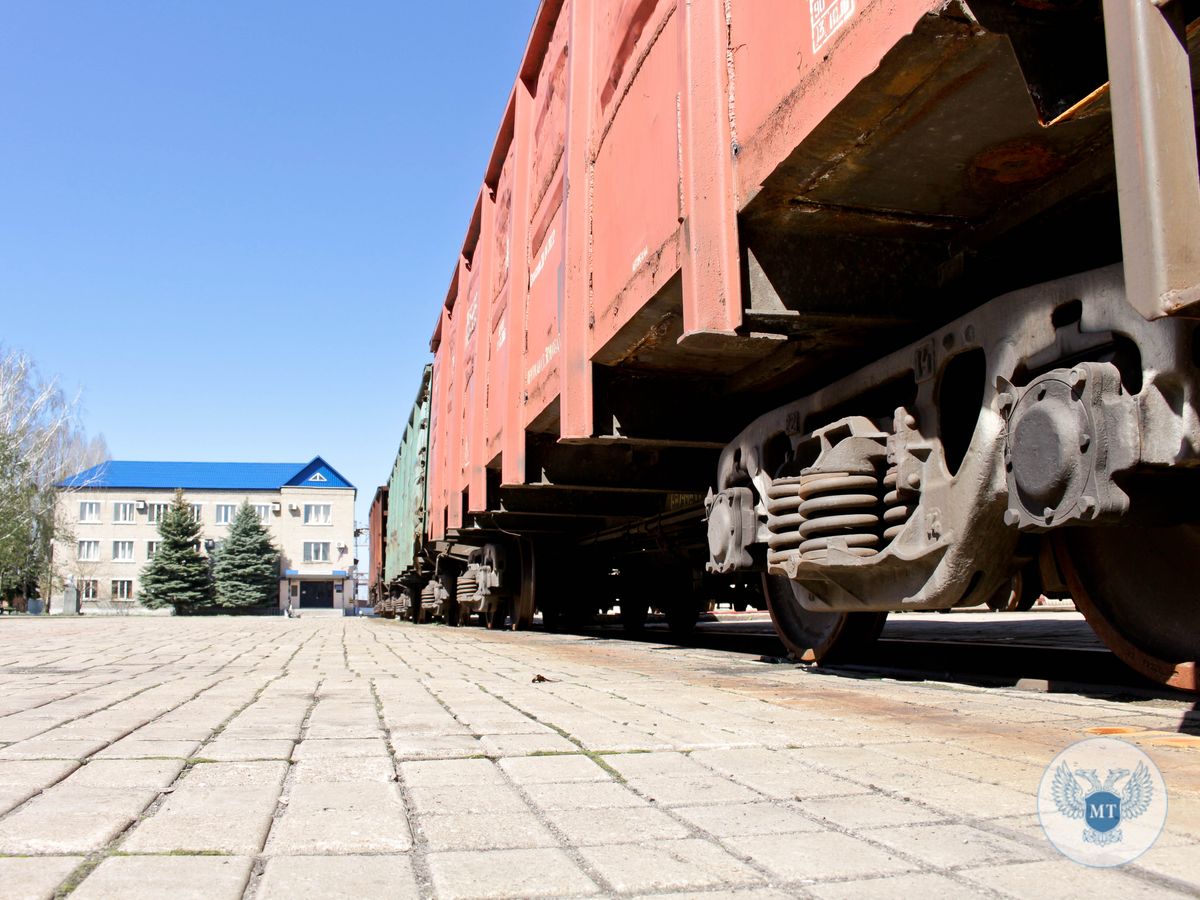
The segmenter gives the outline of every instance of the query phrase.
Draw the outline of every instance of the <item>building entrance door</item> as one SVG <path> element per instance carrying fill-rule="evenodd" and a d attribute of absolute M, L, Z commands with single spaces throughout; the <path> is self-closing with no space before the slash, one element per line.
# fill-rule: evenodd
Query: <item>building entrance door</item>
<path fill-rule="evenodd" d="M 300 608 L 332 608 L 334 591 L 332 582 L 309 582 L 301 581 L 300 586 Z"/>

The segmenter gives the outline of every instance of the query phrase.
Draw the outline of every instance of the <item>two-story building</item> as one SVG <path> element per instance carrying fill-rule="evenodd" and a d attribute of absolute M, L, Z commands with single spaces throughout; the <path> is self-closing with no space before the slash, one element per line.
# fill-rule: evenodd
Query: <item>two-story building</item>
<path fill-rule="evenodd" d="M 353 604 L 355 487 L 319 456 L 306 463 L 256 463 L 108 461 L 61 481 L 57 502 L 60 537 L 55 546 L 56 588 L 50 600 L 53 611 L 62 610 L 64 586 L 71 580 L 77 588 L 82 610 L 139 610 L 140 574 L 159 545 L 158 526 L 179 489 L 201 526 L 202 552 L 212 552 L 225 537 L 241 503 L 251 503 L 281 553 L 279 604 L 303 608 L 338 608 Z"/>

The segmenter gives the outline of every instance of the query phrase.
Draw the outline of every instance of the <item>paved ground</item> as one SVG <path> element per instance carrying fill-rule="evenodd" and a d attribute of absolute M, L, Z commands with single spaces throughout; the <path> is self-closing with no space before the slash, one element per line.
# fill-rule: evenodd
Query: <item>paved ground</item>
<path fill-rule="evenodd" d="M 501 897 L 635 895 L 855 898 L 910 896 L 1001 897 L 1194 896 L 1200 888 L 1200 739 L 1191 704 L 1163 701 L 1117 702 L 1086 697 L 830 676 L 726 653 L 543 634 L 512 634 L 358 619 L 85 619 L 0 621 L 0 896 L 98 898 Z M 1032 797 L 1046 765 L 1067 743 L 1114 730 L 1143 747 L 1159 764 L 1171 793 L 1167 832 L 1138 863 L 1118 870 L 1085 869 L 1059 856 L 1041 834 Z"/>

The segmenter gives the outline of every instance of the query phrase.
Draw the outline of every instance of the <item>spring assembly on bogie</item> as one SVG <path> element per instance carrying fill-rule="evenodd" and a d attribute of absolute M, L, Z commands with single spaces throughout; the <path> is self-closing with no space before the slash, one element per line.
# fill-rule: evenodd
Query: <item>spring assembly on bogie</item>
<path fill-rule="evenodd" d="M 798 530 L 802 520 L 799 510 L 803 500 L 798 491 L 803 478 L 797 476 L 774 479 L 768 487 L 766 500 L 767 514 L 767 527 L 770 534 L 768 540 L 768 565 L 780 564 L 785 560 L 789 553 L 799 546 L 801 539 Z"/>
<path fill-rule="evenodd" d="M 421 591 L 420 598 L 421 605 L 425 606 L 433 604 L 436 598 L 434 582 L 430 581 L 425 584 Z"/>
<path fill-rule="evenodd" d="M 807 560 L 818 561 L 826 557 L 831 538 L 844 542 L 846 551 L 855 556 L 871 556 L 878 552 L 880 518 L 878 509 L 880 490 L 879 479 L 873 474 L 815 473 L 802 478 L 799 493 L 803 501 L 799 510 L 802 520 L 799 531 L 803 540 L 799 547 L 802 557 Z"/>
<path fill-rule="evenodd" d="M 806 561 L 821 561 L 827 557 L 831 540 L 843 545 L 847 553 L 863 557 L 877 554 L 881 543 L 879 503 L 881 491 L 880 480 L 874 474 L 851 474 L 843 472 L 817 472 L 797 477 L 780 478 L 772 482 L 768 492 L 768 565 L 782 563 L 790 552 L 798 551 Z"/>
<path fill-rule="evenodd" d="M 460 575 L 456 581 L 456 599 L 460 601 L 469 602 L 474 600 L 478 585 L 475 575 Z"/>
<path fill-rule="evenodd" d="M 884 508 L 883 515 L 883 542 L 885 546 L 897 537 L 912 514 L 913 507 L 904 502 L 900 497 L 897 489 L 898 479 L 898 466 L 890 466 L 885 474 L 883 481 L 884 492 L 883 501 Z"/>

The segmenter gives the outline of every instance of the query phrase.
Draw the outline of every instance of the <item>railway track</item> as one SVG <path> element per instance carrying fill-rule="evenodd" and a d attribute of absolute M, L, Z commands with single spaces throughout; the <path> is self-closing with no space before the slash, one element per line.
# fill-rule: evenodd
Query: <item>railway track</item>
<path fill-rule="evenodd" d="M 1131 670 L 1100 642 L 1079 613 L 1041 610 L 1022 614 L 974 611 L 941 615 L 922 613 L 892 615 L 871 652 L 855 662 L 821 667 L 822 671 L 854 677 L 888 677 L 906 680 L 937 680 L 990 685 L 1018 686 L 1034 690 L 1118 694 L 1184 699 L 1190 695 L 1161 687 Z M 771 661 L 788 662 L 786 651 L 765 614 L 709 617 L 688 637 L 674 637 L 664 622 L 651 621 L 639 636 L 626 635 L 614 618 L 578 631 L 597 637 L 699 648 L 756 656 Z"/>

